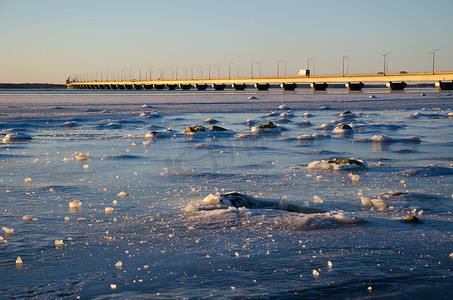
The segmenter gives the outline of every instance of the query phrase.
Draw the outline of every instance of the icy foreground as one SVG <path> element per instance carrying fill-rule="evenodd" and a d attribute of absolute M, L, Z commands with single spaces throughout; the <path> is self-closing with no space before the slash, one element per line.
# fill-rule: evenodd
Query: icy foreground
<path fill-rule="evenodd" d="M 453 96 L 432 91 L 395 93 L 373 91 L 373 99 L 366 93 L 346 93 L 334 90 L 327 93 L 259 94 L 238 93 L 132 93 L 112 94 L 77 91 L 58 94 L 0 94 L 0 282 L 0 298 L 167 298 L 351 298 L 382 297 L 403 298 L 452 298 L 453 208 L 453 130 L 451 112 Z"/>

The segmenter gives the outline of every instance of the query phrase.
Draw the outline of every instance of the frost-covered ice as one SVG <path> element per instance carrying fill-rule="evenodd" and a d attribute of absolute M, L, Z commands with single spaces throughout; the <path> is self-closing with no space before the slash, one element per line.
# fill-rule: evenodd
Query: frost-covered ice
<path fill-rule="evenodd" d="M 5 143 L 10 143 L 25 142 L 31 140 L 32 138 L 31 136 L 24 133 L 18 132 L 14 133 L 9 133 L 4 136 L 2 140 L 4 144 Z"/>
<path fill-rule="evenodd" d="M 1 193 L 0 226 L 0 280 L 0 298 L 82 298 L 364 298 L 372 296 L 378 298 L 451 298 L 453 241 L 452 192 L 453 181 L 451 95 L 427 89 L 397 93 L 376 89 L 355 93 L 333 89 L 321 94 L 301 90 L 292 93 L 260 92 L 255 102 L 246 99 L 256 91 L 197 92 L 193 91 L 125 91 L 114 93 L 108 91 L 0 92 L 0 189 Z M 3 140 L 11 133 L 21 133 L 33 138 L 16 142 Z M 188 126 L 195 128 L 203 125 L 204 132 L 184 133 Z M 211 132 L 211 125 L 225 129 Z M 15 265 L 18 256 L 24 262 Z"/>

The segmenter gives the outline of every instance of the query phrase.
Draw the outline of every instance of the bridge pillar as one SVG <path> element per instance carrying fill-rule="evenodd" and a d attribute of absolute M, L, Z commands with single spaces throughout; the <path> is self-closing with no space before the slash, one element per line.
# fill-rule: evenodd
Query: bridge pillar
<path fill-rule="evenodd" d="M 325 91 L 327 89 L 328 85 L 326 82 L 322 83 L 316 83 L 314 82 L 310 84 L 310 85 L 314 92 L 315 91 Z"/>
<path fill-rule="evenodd" d="M 453 90 L 453 81 L 449 82 L 441 81 L 437 81 L 435 84 L 436 88 L 440 91 L 443 90 Z"/>
<path fill-rule="evenodd" d="M 163 90 L 165 88 L 165 84 L 155 84 L 153 85 L 154 89 L 159 90 Z"/>
<path fill-rule="evenodd" d="M 365 85 L 361 82 L 357 83 L 353 83 L 349 82 L 345 84 L 345 87 L 350 91 L 361 91 L 364 86 Z"/>
<path fill-rule="evenodd" d="M 241 84 L 239 84 L 233 83 L 232 86 L 233 89 L 236 90 L 245 90 L 247 86 L 245 83 Z"/>
<path fill-rule="evenodd" d="M 192 85 L 190 84 L 179 84 L 179 88 L 182 90 L 190 90 L 192 87 Z"/>
<path fill-rule="evenodd" d="M 296 83 L 281 83 L 280 87 L 285 91 L 294 91 L 296 89 L 297 85 Z"/>
<path fill-rule="evenodd" d="M 176 88 L 176 84 L 166 84 L 167 90 L 175 90 Z"/>
<path fill-rule="evenodd" d="M 212 84 L 212 88 L 215 90 L 224 90 L 226 86 L 225 84 Z"/>
<path fill-rule="evenodd" d="M 254 85 L 256 89 L 262 91 L 264 90 L 268 90 L 270 86 L 270 84 L 268 83 L 262 84 L 258 83 L 254 83 L 256 84 Z"/>
<path fill-rule="evenodd" d="M 399 91 L 404 90 L 405 86 L 406 88 L 406 83 L 404 81 L 400 82 L 395 82 L 389 81 L 386 85 L 389 89 L 391 91 Z"/>
<path fill-rule="evenodd" d="M 195 84 L 195 88 L 198 90 L 206 90 L 208 86 L 207 84 Z"/>

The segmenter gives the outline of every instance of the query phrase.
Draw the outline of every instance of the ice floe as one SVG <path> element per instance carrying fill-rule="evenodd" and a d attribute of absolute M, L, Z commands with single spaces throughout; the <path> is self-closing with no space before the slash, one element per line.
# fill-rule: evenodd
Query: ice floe
<path fill-rule="evenodd" d="M 308 166 L 308 169 L 315 170 L 320 170 L 325 171 L 330 170 L 339 171 L 343 170 L 360 169 L 364 169 L 369 168 L 367 164 L 361 160 L 351 158 L 347 159 L 333 159 L 329 160 L 315 161 L 311 162 Z"/>
<path fill-rule="evenodd" d="M 5 227 L 2 227 L 2 228 L 6 235 L 12 235 L 14 233 L 14 229 Z"/>
<path fill-rule="evenodd" d="M 89 159 L 90 157 L 91 159 L 91 154 L 89 153 L 77 153 L 75 156 L 77 162 L 83 162 Z"/>
<path fill-rule="evenodd" d="M 14 132 L 16 133 L 8 133 L 2 140 L 3 143 L 17 143 L 30 141 L 32 138 L 32 137 L 26 134 L 18 132 Z"/>
<path fill-rule="evenodd" d="M 160 118 L 162 117 L 159 113 L 155 112 L 144 112 L 140 114 L 140 117 L 149 118 Z"/>
<path fill-rule="evenodd" d="M 170 128 L 164 131 L 154 131 L 148 132 L 145 136 L 145 138 L 151 139 L 170 138 L 176 137 L 182 134 L 180 134 Z"/>

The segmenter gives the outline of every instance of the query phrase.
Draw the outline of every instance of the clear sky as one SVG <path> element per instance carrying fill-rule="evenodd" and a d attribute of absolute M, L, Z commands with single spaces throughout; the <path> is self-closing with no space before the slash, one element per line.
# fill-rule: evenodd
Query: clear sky
<path fill-rule="evenodd" d="M 383 70 L 383 54 L 388 53 L 389 72 L 411 71 L 430 71 L 432 67 L 432 54 L 427 53 L 436 49 L 436 70 L 453 70 L 453 0 L 244 0 L 123 0 L 0 0 L 0 82 L 38 82 L 63 83 L 69 75 L 76 74 L 125 70 L 127 77 L 132 69 L 137 75 L 140 68 L 149 72 L 149 68 L 177 67 L 180 78 L 185 77 L 185 66 L 190 71 L 192 65 L 203 66 L 203 75 L 207 76 L 209 64 L 219 65 L 221 76 L 228 76 L 229 63 L 239 64 L 240 76 L 250 76 L 252 60 L 261 63 L 262 75 L 276 75 L 278 59 L 286 60 L 287 75 L 296 74 L 298 69 L 305 69 L 309 57 L 312 71 L 314 62 L 317 74 L 341 74 L 344 54 L 349 56 L 349 73 L 375 73 Z M 280 71 L 283 75 L 285 63 L 281 62 Z M 232 75 L 237 75 L 235 69 L 232 65 Z M 217 76 L 217 71 L 214 67 L 210 70 Z M 255 64 L 255 76 L 259 67 Z M 196 74 L 200 68 L 193 68 Z"/>

